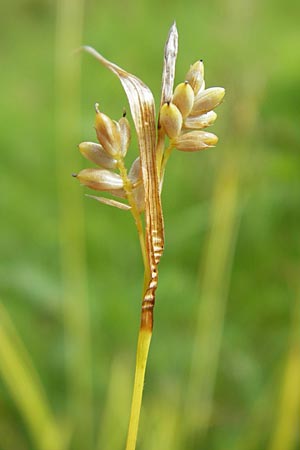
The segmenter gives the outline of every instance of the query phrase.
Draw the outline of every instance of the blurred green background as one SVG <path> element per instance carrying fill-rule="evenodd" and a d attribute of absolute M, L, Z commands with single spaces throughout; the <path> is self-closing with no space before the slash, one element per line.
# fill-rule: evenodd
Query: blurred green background
<path fill-rule="evenodd" d="M 175 18 L 180 35 L 176 82 L 182 81 L 189 65 L 200 58 L 204 59 L 207 86 L 225 86 L 227 99 L 217 110 L 219 118 L 212 130 L 221 138 L 217 147 L 207 152 L 191 154 L 174 152 L 168 166 L 163 194 L 167 249 L 161 262 L 154 331 L 146 380 L 138 444 L 138 450 L 294 450 L 299 449 L 300 397 L 300 176 L 300 110 L 299 2 L 274 0 L 152 1 L 71 1 L 13 0 L 2 4 L 0 35 L 1 61 L 1 173 L 0 274 L 1 284 L 0 325 L 0 450 L 124 450 L 134 370 L 136 340 L 138 331 L 143 270 L 135 228 L 130 214 L 91 201 L 70 174 L 88 165 L 78 153 L 77 143 L 93 139 L 94 103 L 98 100 L 105 113 L 118 120 L 127 102 L 117 79 L 89 56 L 71 53 L 81 44 L 88 44 L 143 80 L 159 100 L 163 50 L 169 27 Z M 129 163 L 138 153 L 134 141 L 128 159 Z"/>

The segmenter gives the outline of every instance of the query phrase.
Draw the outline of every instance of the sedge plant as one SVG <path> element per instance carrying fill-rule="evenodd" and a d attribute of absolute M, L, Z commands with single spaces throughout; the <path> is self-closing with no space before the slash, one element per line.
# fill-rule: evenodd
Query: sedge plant
<path fill-rule="evenodd" d="M 169 158 L 174 149 L 185 152 L 194 152 L 214 147 L 218 140 L 217 136 L 204 130 L 215 122 L 217 116 L 214 110 L 223 100 L 225 90 L 219 87 L 205 88 L 203 60 L 197 60 L 187 72 L 183 81 L 174 88 L 175 68 L 178 46 L 178 34 L 175 22 L 171 27 L 165 46 L 160 107 L 157 118 L 153 95 L 148 87 L 139 79 L 105 58 L 91 47 L 82 47 L 118 77 L 127 96 L 139 146 L 139 155 L 128 170 L 124 159 L 130 146 L 131 129 L 125 113 L 118 121 L 113 120 L 102 112 L 98 104 L 94 107 L 96 111 L 95 128 L 98 142 L 82 142 L 79 146 L 80 153 L 98 167 L 84 169 L 73 175 L 83 185 L 93 190 L 104 192 L 106 196 L 88 195 L 99 202 L 128 211 L 132 214 L 137 229 L 144 266 L 144 279 L 141 310 L 141 319 L 137 347 L 135 375 L 126 450 L 135 450 L 138 430 L 145 373 L 153 326 L 153 315 L 158 278 L 158 265 L 164 250 L 164 228 L 161 198 L 165 169 Z"/>

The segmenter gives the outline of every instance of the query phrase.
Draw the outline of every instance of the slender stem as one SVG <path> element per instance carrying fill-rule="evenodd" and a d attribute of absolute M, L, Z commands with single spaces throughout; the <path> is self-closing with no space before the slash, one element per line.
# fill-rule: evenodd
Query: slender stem
<path fill-rule="evenodd" d="M 143 225 L 140 212 L 139 212 L 133 195 L 132 188 L 132 184 L 128 177 L 126 167 L 125 167 L 123 158 L 120 156 L 117 160 L 117 166 L 124 183 L 124 189 L 126 193 L 131 210 L 130 210 L 135 221 L 138 233 L 140 244 L 145 272 L 148 270 L 148 259 L 147 252 L 145 244 L 145 239 L 144 234 Z"/>
<path fill-rule="evenodd" d="M 145 297 L 151 278 L 151 271 L 149 257 L 147 248 L 145 244 L 145 238 L 140 214 L 135 206 L 131 211 L 134 216 L 140 240 L 145 270 L 144 275 L 143 302 L 141 316 L 141 321 L 137 345 L 135 374 L 130 417 L 127 437 L 126 450 L 135 450 L 136 446 L 142 400 L 145 375 L 149 349 L 152 335 L 154 299 L 152 305 L 145 305 Z M 164 152 L 164 142 L 165 134 L 161 128 L 158 132 L 158 138 L 156 150 L 157 173 L 160 175 L 163 162 Z M 129 202 L 131 206 L 135 203 L 131 192 L 126 191 Z M 120 164 L 119 168 L 121 177 L 124 169 Z M 124 184 L 125 191 L 127 188 L 125 182 Z M 129 191 L 133 188 L 130 186 Z"/>
<path fill-rule="evenodd" d="M 135 450 L 138 430 L 142 400 L 144 383 L 148 354 L 152 335 L 152 331 L 148 329 L 144 328 L 140 328 L 138 342 L 137 346 L 135 374 L 130 417 L 126 446 L 126 450 Z"/>
<path fill-rule="evenodd" d="M 169 148 L 168 146 L 166 150 L 165 148 L 165 137 L 166 137 L 165 133 L 162 128 L 158 128 L 158 137 L 156 151 L 157 171 L 159 179 L 160 189 L 161 189 L 164 177 L 165 168 L 168 160 L 174 148 L 172 144 L 170 142 Z"/>
<path fill-rule="evenodd" d="M 163 159 L 164 151 L 165 138 L 165 134 L 162 128 L 158 128 L 158 134 L 156 150 L 157 171 L 159 178 L 160 180 L 161 168 L 162 163 Z"/>
<path fill-rule="evenodd" d="M 161 165 L 161 180 L 163 180 L 164 176 L 165 168 L 169 158 L 174 148 L 172 144 L 171 143 L 167 149 L 166 149 L 164 153 L 163 158 Z"/>
<path fill-rule="evenodd" d="M 139 422 L 142 400 L 144 381 L 149 349 L 152 335 L 152 324 L 153 320 L 151 320 L 151 326 L 149 326 L 149 320 L 146 320 L 146 315 L 150 312 L 146 310 L 142 306 L 141 318 L 141 322 L 138 339 L 136 355 L 136 363 L 135 374 L 130 416 L 126 446 L 126 450 L 135 450 L 137 438 Z M 144 278 L 143 299 L 150 279 L 150 266 L 147 258 L 144 274 Z M 151 316 L 154 311 L 150 311 Z"/>

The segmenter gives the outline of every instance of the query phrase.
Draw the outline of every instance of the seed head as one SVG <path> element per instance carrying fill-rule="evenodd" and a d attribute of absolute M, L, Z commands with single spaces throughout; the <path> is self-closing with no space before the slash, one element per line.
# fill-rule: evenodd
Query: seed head
<path fill-rule="evenodd" d="M 173 92 L 178 44 L 178 35 L 175 23 L 171 27 L 165 48 L 160 107 L 158 121 L 159 131 L 155 127 L 156 122 L 154 98 L 149 88 L 135 76 L 111 62 L 90 47 L 85 47 L 86 51 L 93 55 L 119 78 L 128 98 L 132 119 L 135 127 L 140 155 L 133 163 L 130 169 L 126 169 L 125 158 L 130 144 L 131 136 L 130 125 L 124 114 L 120 121 L 114 121 L 100 111 L 97 103 L 95 127 L 99 144 L 91 142 L 82 142 L 79 146 L 79 150 L 86 158 L 99 166 L 99 168 L 84 169 L 76 176 L 83 185 L 96 190 L 105 191 L 123 199 L 127 199 L 128 203 L 104 197 L 96 197 L 99 202 L 127 210 L 131 209 L 136 221 L 136 213 L 145 211 L 145 226 L 148 248 L 153 250 L 156 265 L 162 253 L 164 239 L 162 210 L 160 197 L 166 165 L 173 148 L 187 152 L 192 152 L 212 147 L 218 142 L 217 136 L 202 130 L 214 123 L 217 117 L 213 109 L 222 102 L 225 92 L 223 88 L 216 87 L 205 89 L 203 60 L 196 61 L 187 72 L 183 83 L 178 84 Z M 165 141 L 165 137 L 169 138 L 169 143 Z"/>

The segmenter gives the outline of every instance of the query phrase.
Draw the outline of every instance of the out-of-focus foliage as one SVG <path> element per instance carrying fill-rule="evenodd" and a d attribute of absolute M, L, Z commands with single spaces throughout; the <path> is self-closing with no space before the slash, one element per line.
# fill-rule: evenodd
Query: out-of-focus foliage
<path fill-rule="evenodd" d="M 161 264 L 154 333 L 147 375 L 138 448 L 142 450 L 228 450 L 299 450 L 299 420 L 300 338 L 299 333 L 300 271 L 300 138 L 299 115 L 300 89 L 299 2 L 224 0 L 209 2 L 157 0 L 100 2 L 90 0 L 83 5 L 83 44 L 90 44 L 113 61 L 140 77 L 159 99 L 163 49 L 169 25 L 176 19 L 179 35 L 179 51 L 176 82 L 181 82 L 189 66 L 199 58 L 204 60 L 208 86 L 225 86 L 226 96 L 213 131 L 221 138 L 216 148 L 197 154 L 173 153 L 167 169 L 163 195 L 167 247 Z M 80 210 L 60 190 L 65 171 L 64 190 L 80 200 L 86 191 L 71 178 L 71 172 L 85 165 L 76 147 L 81 140 L 93 140 L 94 103 L 98 101 L 105 113 L 118 120 L 127 101 L 116 79 L 88 55 L 73 56 L 82 60 L 80 84 L 73 97 L 80 98 L 80 127 L 72 135 L 72 122 L 59 85 L 64 73 L 57 73 L 60 39 L 67 43 L 69 38 L 58 31 L 62 3 L 70 9 L 69 20 L 81 5 L 79 1 L 55 3 L 41 0 L 13 0 L 2 5 L 0 36 L 1 61 L 0 160 L 1 167 L 0 278 L 1 297 L 0 322 L 0 450 L 53 449 L 58 429 L 64 429 L 61 447 L 78 450 L 105 449 L 118 450 L 124 447 L 134 369 L 134 356 L 139 320 L 142 279 L 142 265 L 135 228 L 129 213 L 103 206 L 84 198 L 84 240 L 72 239 L 76 221 L 63 220 Z M 59 243 L 66 234 L 70 237 L 75 255 L 82 254 L 82 271 L 87 273 L 89 321 L 80 315 L 75 299 L 65 307 L 65 276 L 72 257 L 64 258 L 65 245 Z M 34 406 L 46 396 L 49 424 L 55 417 L 55 433 L 47 441 L 36 439 L 28 421 L 30 406 L 19 393 L 32 388 L 36 395 Z M 80 359 L 80 338 L 91 347 L 91 369 Z M 86 445 L 76 424 L 88 417 Z M 68 135 L 68 148 L 58 148 L 60 133 Z M 76 285 L 85 284 L 85 277 L 70 271 Z M 127 157 L 130 163 L 137 155 L 135 140 Z M 32 375 L 37 391 L 25 380 Z M 73 388 L 69 367 L 74 367 Z M 15 363 L 18 354 L 22 365 Z"/>

